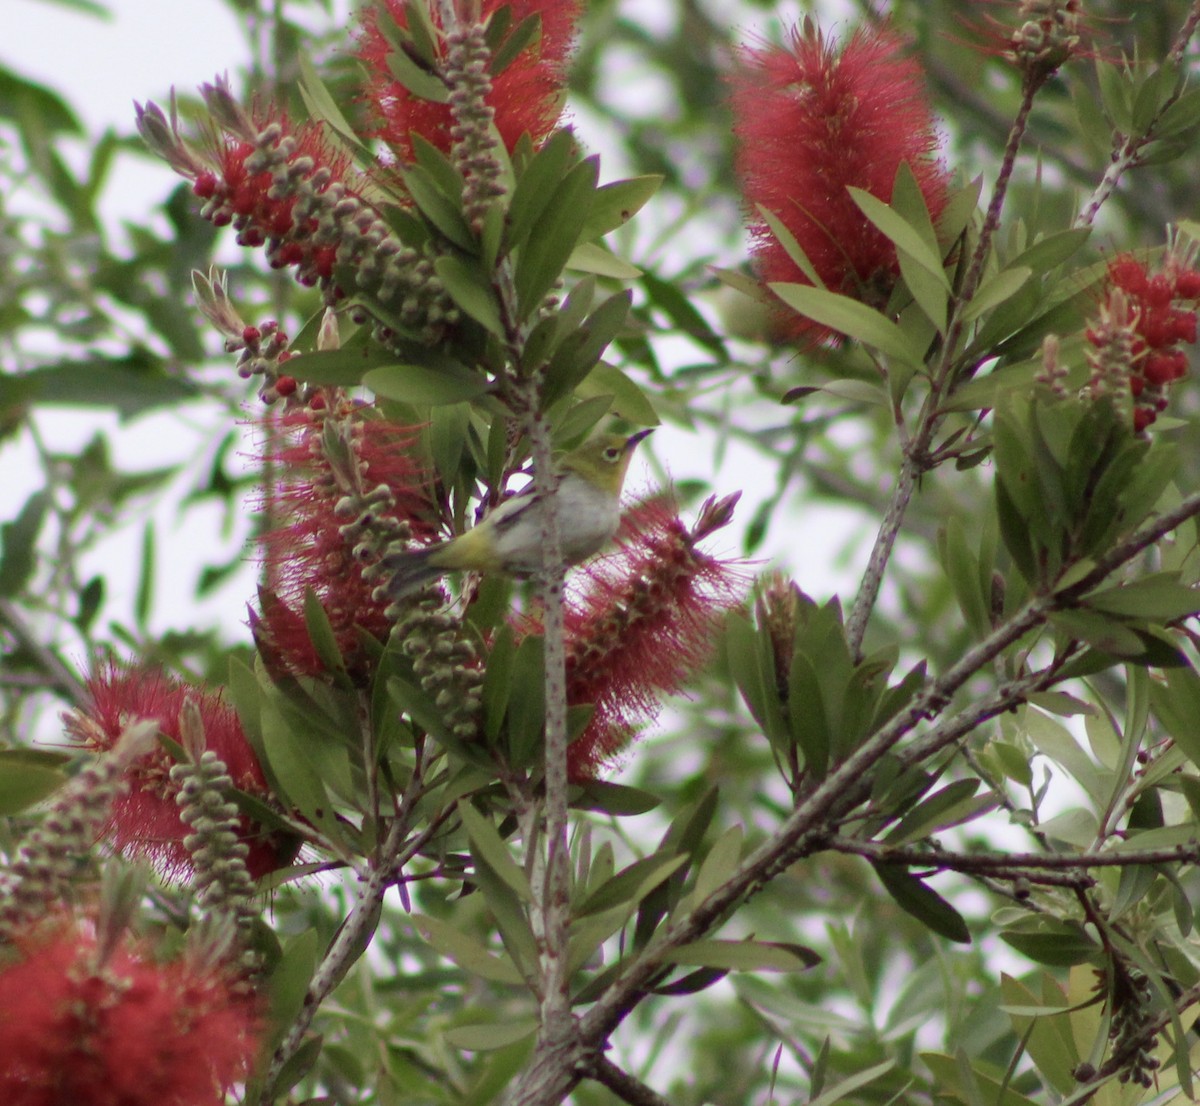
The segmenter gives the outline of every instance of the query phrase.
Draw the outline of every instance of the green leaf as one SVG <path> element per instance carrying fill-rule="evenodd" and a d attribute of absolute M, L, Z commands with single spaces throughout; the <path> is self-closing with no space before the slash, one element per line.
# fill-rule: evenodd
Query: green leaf
<path fill-rule="evenodd" d="M 820 677 L 810 657 L 800 650 L 794 650 L 788 677 L 788 727 L 791 737 L 804 756 L 804 768 L 818 780 L 822 779 L 828 770 L 832 741 L 828 719 L 824 704 Z"/>
<path fill-rule="evenodd" d="M 501 1049 L 532 1036 L 536 1033 L 539 1024 L 536 1019 L 516 1019 L 499 1023 L 462 1025 L 449 1028 L 443 1034 L 445 1041 L 454 1047 L 472 1051 L 488 1051 Z"/>
<path fill-rule="evenodd" d="M 593 371 L 602 354 L 624 325 L 632 301 L 632 291 L 625 290 L 606 299 L 593 310 L 579 329 L 566 335 L 545 369 L 545 385 L 543 389 L 543 401 L 546 406 L 570 392 Z"/>
<path fill-rule="evenodd" d="M 461 196 L 450 196 L 445 193 L 434 176 L 422 166 L 416 164 L 401 175 L 406 190 L 430 225 L 451 243 L 470 254 L 475 253 L 477 248 L 475 236 L 466 222 L 461 209 Z"/>
<path fill-rule="evenodd" d="M 62 759 L 57 753 L 40 763 L 38 758 L 30 756 L 35 750 L 0 750 L 0 817 L 12 816 L 30 808 L 50 795 L 67 782 L 68 777 L 58 766 Z"/>
<path fill-rule="evenodd" d="M 772 283 L 768 286 L 780 299 L 803 316 L 877 350 L 887 356 L 919 369 L 922 363 L 922 352 L 913 347 L 907 335 L 894 323 L 878 312 L 849 297 L 807 285 L 783 283 Z"/>
<path fill-rule="evenodd" d="M 486 818 L 466 799 L 457 802 L 457 808 L 472 844 L 480 856 L 506 885 L 514 891 L 522 902 L 531 902 L 533 898 L 528 878 L 524 870 L 519 867 L 491 822 Z"/>
<path fill-rule="evenodd" d="M 903 281 L 924 315 L 933 325 L 939 334 L 945 334 L 947 328 L 950 293 L 943 285 L 943 281 L 934 279 L 926 269 L 912 261 L 907 253 L 899 251 L 897 255 Z"/>
<path fill-rule="evenodd" d="M 303 607 L 305 626 L 310 642 L 316 651 L 322 665 L 328 672 L 345 675 L 345 666 L 336 635 L 325 609 L 316 593 L 311 587 L 307 587 L 304 594 Z"/>
<path fill-rule="evenodd" d="M 655 194 L 664 180 L 664 176 L 655 174 L 635 177 L 609 183 L 596 190 L 593 203 L 580 235 L 580 242 L 585 243 L 593 242 L 628 222 Z"/>
<path fill-rule="evenodd" d="M 386 61 L 388 70 L 396 80 L 419 99 L 437 103 L 446 103 L 449 99 L 449 90 L 445 82 L 420 66 L 401 49 L 394 49 L 388 52 Z"/>
<path fill-rule="evenodd" d="M 482 699 L 484 711 L 484 733 L 489 741 L 494 741 L 500 734 L 507 709 L 512 685 L 511 676 L 516 653 L 513 629 L 506 623 L 501 625 L 497 631 L 488 656 L 482 691 Z"/>
<path fill-rule="evenodd" d="M 434 263 L 434 267 L 447 292 L 461 310 L 502 341 L 507 337 L 495 292 L 478 267 L 453 256 L 441 256 Z"/>
<path fill-rule="evenodd" d="M 896 246 L 897 250 L 906 254 L 941 285 L 947 294 L 952 290 L 944 269 L 942 258 L 921 233 L 891 207 L 872 194 L 862 189 L 851 186 L 846 189 L 855 203 L 869 220 Z"/>
<path fill-rule="evenodd" d="M 1040 1106 L 1040 1102 L 1018 1092 L 1009 1085 L 1011 1080 L 1003 1077 L 1002 1073 L 981 1061 L 970 1059 L 962 1049 L 954 1056 L 929 1052 L 920 1053 L 921 1058 L 933 1074 L 937 1102 L 942 1103 L 953 1100 L 971 1106 Z"/>
<path fill-rule="evenodd" d="M 572 251 L 565 264 L 565 268 L 571 271 L 592 274 L 618 280 L 627 281 L 639 279 L 643 274 L 642 270 L 618 257 L 604 246 L 590 242 L 581 242 Z"/>
<path fill-rule="evenodd" d="M 620 369 L 601 360 L 575 388 L 575 395 L 582 400 L 606 394 L 612 398 L 611 408 L 617 416 L 637 426 L 645 427 L 658 426 L 661 422 L 649 395 Z"/>
<path fill-rule="evenodd" d="M 798 267 L 813 287 L 824 289 L 825 285 L 806 253 L 786 225 L 773 213 L 761 205 L 756 205 L 756 209 L 789 257 Z"/>
<path fill-rule="evenodd" d="M 304 51 L 297 51 L 294 57 L 300 73 L 299 90 L 310 117 L 327 122 L 335 132 L 355 148 L 363 148 L 363 143 L 342 112 L 335 98 L 321 79 L 308 53 Z"/>
<path fill-rule="evenodd" d="M 542 747 L 545 713 L 544 639 L 538 635 L 529 634 L 519 643 L 513 665 L 510 697 L 507 716 L 507 733 L 511 760 L 514 766 L 522 767 L 533 763 Z"/>
<path fill-rule="evenodd" d="M 579 241 L 595 196 L 598 165 L 596 158 L 589 158 L 575 165 L 556 187 L 539 221 L 536 235 L 529 236 L 521 250 L 516 269 L 515 281 L 521 320 L 530 317 L 541 305 L 546 295 L 560 277 L 567 261 Z"/>
<path fill-rule="evenodd" d="M 507 6 L 495 11 L 488 23 L 488 43 L 492 53 L 489 65 L 489 70 L 493 80 L 518 58 L 526 48 L 538 41 L 542 33 L 541 16 L 536 13 L 525 18 L 511 31 L 506 24 L 511 23 L 512 9 Z"/>
<path fill-rule="evenodd" d="M 164 361 L 148 350 L 139 349 L 124 356 L 108 358 L 98 356 L 78 361 L 63 361 L 31 371 L 21 377 L 33 390 L 33 403 L 45 405 L 113 408 L 124 419 L 161 407 L 176 408 L 187 401 L 199 398 L 203 392 L 195 382 L 168 369 Z"/>
<path fill-rule="evenodd" d="M 271 1042 L 280 1041 L 302 1008 L 308 987 L 316 967 L 318 948 L 318 935 L 315 929 L 308 929 L 287 941 L 271 974 L 268 987 L 270 1006 Z"/>
<path fill-rule="evenodd" d="M 889 1059 L 858 1071 L 808 1101 L 807 1106 L 833 1106 L 896 1068 L 898 1062 Z"/>
<path fill-rule="evenodd" d="M 640 903 L 646 896 L 687 863 L 688 858 L 683 855 L 664 856 L 653 855 L 634 862 L 602 883 L 583 900 L 574 911 L 576 918 L 609 910 L 627 903 Z"/>
<path fill-rule="evenodd" d="M 879 863 L 872 865 L 885 888 L 900 907 L 937 934 L 959 943 L 970 943 L 971 935 L 961 915 L 941 896 L 934 891 L 922 880 L 914 876 L 902 866 Z"/>
<path fill-rule="evenodd" d="M 520 248 L 540 221 L 542 214 L 550 203 L 556 189 L 564 179 L 570 165 L 575 139 L 568 130 L 562 129 L 555 132 L 531 160 L 517 179 L 509 204 L 508 217 L 508 242 L 510 248 Z"/>
<path fill-rule="evenodd" d="M 1084 244 L 1090 236 L 1092 227 L 1077 227 L 1043 236 L 1013 259 L 1012 265 L 1017 268 L 1026 267 L 1039 274 L 1046 273 L 1071 258 Z"/>
<path fill-rule="evenodd" d="M 1087 935 L 1080 925 L 1044 918 L 1039 920 L 1038 930 L 1024 931 L 1011 930 L 1001 933 L 1001 938 L 1014 949 L 1035 962 L 1050 966 L 1063 967 L 1077 964 L 1096 958 L 1103 951 Z"/>
<path fill-rule="evenodd" d="M 0 526 L 0 597 L 14 597 L 24 589 L 32 577 L 37 564 L 36 544 L 51 501 L 50 492 L 38 491 L 30 496 L 14 519 Z"/>
<path fill-rule="evenodd" d="M 262 738 L 265 755 L 271 771 L 280 789 L 279 799 L 287 806 L 293 807 L 325 832 L 337 836 L 336 821 L 333 816 L 331 801 L 321 772 L 315 764 L 311 755 L 314 744 L 296 731 L 279 709 L 264 709 L 261 714 Z"/>
<path fill-rule="evenodd" d="M 691 902 L 697 906 L 734 874 L 740 862 L 744 837 L 744 828 L 739 825 L 734 825 L 718 838 L 709 851 L 697 874 L 695 883 L 690 896 Z"/>
<path fill-rule="evenodd" d="M 1105 617 L 1098 612 L 1076 609 L 1055 611 L 1049 617 L 1050 623 L 1062 630 L 1071 637 L 1085 642 L 1095 648 L 1114 657 L 1136 661 L 1145 655 L 1145 642 L 1136 632 L 1115 619 Z"/>
<path fill-rule="evenodd" d="M 596 811 L 616 816 L 636 816 L 657 808 L 663 801 L 660 796 L 649 791 L 601 780 L 586 780 L 572 788 L 570 796 L 571 809 Z"/>
<path fill-rule="evenodd" d="M 491 388 L 485 376 L 462 367 L 434 369 L 415 364 L 393 365 L 369 370 L 362 378 L 362 383 L 378 396 L 417 406 L 438 406 L 464 402 L 480 397 Z"/>
<path fill-rule="evenodd" d="M 994 309 L 1017 294 L 1029 280 L 1033 272 L 1032 268 L 1025 266 L 1014 266 L 1003 270 L 983 281 L 975 294 L 961 313 L 961 322 L 969 322 Z"/>
<path fill-rule="evenodd" d="M 1180 582 L 1178 572 L 1164 572 L 1103 591 L 1089 594 L 1084 602 L 1088 608 L 1116 615 L 1165 622 L 1183 618 L 1200 610 L 1200 590 Z"/>
<path fill-rule="evenodd" d="M 451 923 L 427 915 L 414 915 L 412 921 L 433 948 L 468 973 L 493 982 L 520 986 L 525 981 L 512 961 L 491 954 L 482 946 Z"/>
<path fill-rule="evenodd" d="M 1200 767 L 1200 676 L 1190 667 L 1173 669 L 1165 673 L 1165 685 L 1157 682 L 1151 682 L 1150 693 L 1151 704 L 1155 715 L 1168 731 L 1178 747 L 1196 767 Z"/>
<path fill-rule="evenodd" d="M 981 781 L 969 778 L 953 781 L 924 799 L 904 816 L 883 840 L 891 847 L 925 838 L 929 833 L 948 828 L 995 805 L 997 800 L 986 795 L 979 800 L 973 799 Z"/>
<path fill-rule="evenodd" d="M 1006 1011 L 1012 1021 L 1014 1030 L 1023 1040 L 1038 1070 L 1060 1094 L 1068 1093 L 1078 1085 L 1072 1072 L 1079 1060 L 1078 1049 L 1070 1029 L 1069 1019 L 1057 1016 L 1067 1010 L 1065 995 L 1049 973 L 1041 973 L 1042 1000 L 1026 985 L 1006 974 L 1002 975 L 1000 985 Z"/>
<path fill-rule="evenodd" d="M 786 748 L 789 738 L 781 702 L 773 673 L 765 673 L 761 664 L 757 630 L 744 615 L 735 612 L 726 620 L 726 641 L 724 652 L 728 659 L 736 683 L 751 714 L 769 740 L 779 748 Z"/>
<path fill-rule="evenodd" d="M 804 946 L 789 943 L 703 939 L 669 950 L 663 958 L 674 964 L 738 971 L 794 972 L 807 970 L 822 961 L 815 951 Z"/>

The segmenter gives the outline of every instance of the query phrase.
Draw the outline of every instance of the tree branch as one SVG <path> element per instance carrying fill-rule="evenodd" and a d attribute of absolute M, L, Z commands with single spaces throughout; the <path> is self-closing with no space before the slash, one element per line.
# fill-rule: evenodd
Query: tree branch
<path fill-rule="evenodd" d="M 998 226 L 1008 186 L 1028 123 L 1033 100 L 1041 84 L 1025 79 L 1020 109 L 1010 129 L 1002 161 L 981 231 L 957 297 L 951 302 L 951 314 L 937 366 L 932 372 L 930 390 L 922 403 L 916 432 L 904 448 L 902 464 L 891 499 L 875 541 L 863 579 L 846 624 L 847 641 L 856 660 L 862 658 L 862 642 L 914 489 L 921 474 L 930 468 L 929 451 L 935 433 L 942 420 L 940 408 L 943 395 L 953 383 L 953 368 L 965 327 L 964 311 L 977 291 L 993 237 Z"/>

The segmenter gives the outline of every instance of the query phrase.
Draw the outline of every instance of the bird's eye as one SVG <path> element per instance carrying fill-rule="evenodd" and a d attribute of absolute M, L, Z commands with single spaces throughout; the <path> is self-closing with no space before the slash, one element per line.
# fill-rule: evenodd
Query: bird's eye
<path fill-rule="evenodd" d="M 606 461 L 615 462 L 620 458 L 622 452 L 623 451 L 616 447 L 609 447 L 604 452 L 604 457 Z"/>

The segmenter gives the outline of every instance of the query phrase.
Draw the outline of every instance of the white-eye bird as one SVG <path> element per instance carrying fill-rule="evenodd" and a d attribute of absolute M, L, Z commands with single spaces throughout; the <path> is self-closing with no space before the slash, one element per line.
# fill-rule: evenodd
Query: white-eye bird
<path fill-rule="evenodd" d="M 497 506 L 475 526 L 455 538 L 420 549 L 391 554 L 382 558 L 381 567 L 392 576 L 386 586 L 388 594 L 399 599 L 447 573 L 468 570 L 484 574 L 529 576 L 541 570 L 543 541 L 541 501 L 531 486 Z M 576 564 L 600 550 L 616 534 L 620 519 L 620 498 L 625 477 L 635 446 L 652 431 L 648 429 L 629 436 L 602 435 L 563 455 L 555 465 L 559 477 L 555 496 L 559 540 L 565 564 Z"/>

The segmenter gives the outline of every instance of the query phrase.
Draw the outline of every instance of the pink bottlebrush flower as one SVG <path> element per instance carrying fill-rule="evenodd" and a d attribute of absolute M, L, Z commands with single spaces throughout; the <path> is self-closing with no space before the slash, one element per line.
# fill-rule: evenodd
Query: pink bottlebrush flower
<path fill-rule="evenodd" d="M 1138 433 L 1154 423 L 1168 403 L 1167 388 L 1187 374 L 1188 358 L 1179 345 L 1197 342 L 1197 311 L 1200 306 L 1200 272 L 1176 253 L 1168 253 L 1160 271 L 1152 274 L 1145 263 L 1125 252 L 1113 258 L 1108 264 L 1108 286 L 1097 316 L 1085 333 L 1092 350 L 1093 388 L 1104 385 L 1096 379 L 1115 360 L 1128 378 L 1128 387 L 1133 399 L 1133 426 Z"/>
<path fill-rule="evenodd" d="M 205 202 L 201 214 L 216 226 L 234 226 L 239 246 L 265 247 L 269 263 L 275 268 L 295 267 L 298 281 L 307 285 L 331 282 L 337 249 L 336 240 L 322 240 L 314 215 L 297 216 L 296 208 L 304 189 L 323 194 L 334 182 L 344 186 L 350 163 L 346 155 L 333 151 L 323 138 L 319 125 L 310 123 L 293 130 L 286 117 L 259 120 L 260 129 L 279 128 L 289 168 L 291 188 L 281 196 L 269 169 L 255 166 L 257 148 L 243 138 L 226 135 L 209 155 L 210 167 L 192 175 L 194 193 Z"/>
<path fill-rule="evenodd" d="M 66 731 L 83 747 L 97 751 L 110 749 L 129 724 L 140 719 L 155 720 L 164 736 L 181 742 L 181 712 L 189 699 L 197 704 L 203 724 L 206 745 L 223 761 L 236 788 L 266 800 L 270 798 L 267 783 L 257 756 L 248 742 L 233 708 L 224 703 L 219 693 L 190 686 L 161 671 L 143 668 L 121 669 L 113 665 L 87 682 L 91 706 L 66 716 Z M 129 790 L 115 800 L 104 835 L 121 854 L 147 856 L 168 876 L 186 878 L 193 866 L 183 839 L 193 831 L 182 821 L 176 799 L 179 788 L 170 778 L 171 757 L 160 747 L 131 766 L 128 771 Z M 290 863 L 295 846 L 243 817 L 240 837 L 250 849 L 244 863 L 254 878 Z"/>
<path fill-rule="evenodd" d="M 223 1106 L 226 1091 L 246 1078 L 259 1048 L 260 1020 L 254 1003 L 236 987 L 233 977 L 221 968 L 185 960 L 158 964 L 143 947 L 127 937 L 102 953 L 95 933 L 74 923 L 45 926 L 17 949 L 21 959 L 0 966 L 0 1103 L 16 1106 Z"/>
<path fill-rule="evenodd" d="M 262 591 L 260 615 L 251 616 L 257 642 L 268 661 L 292 674 L 318 676 L 326 669 L 310 639 L 303 615 L 305 593 L 311 588 L 325 610 L 347 670 L 355 677 L 363 674 L 362 632 L 383 642 L 393 626 L 385 613 L 390 600 L 374 598 L 375 583 L 363 575 L 369 561 L 357 554 L 353 519 L 338 513 L 348 479 L 359 483 L 364 491 L 383 485 L 391 492 L 392 506 L 380 512 L 407 529 L 408 537 L 431 541 L 437 533 L 439 514 L 428 489 L 428 473 L 417 452 L 418 429 L 376 417 L 372 408 L 356 408 L 339 397 L 332 412 L 322 404 L 289 410 L 274 422 L 277 431 L 264 447 L 264 458 L 275 466 L 279 482 L 267 492 L 265 505 L 276 525 L 260 539 L 270 585 Z M 334 472 L 323 431 L 327 417 L 351 418 L 353 428 L 346 451 Z"/>
<path fill-rule="evenodd" d="M 838 51 L 819 31 L 795 29 L 788 45 L 742 49 L 742 64 L 732 81 L 738 168 L 749 208 L 757 271 L 763 282 L 810 282 L 756 212 L 759 205 L 779 218 L 804 250 L 825 287 L 879 307 L 885 303 L 900 273 L 895 251 L 890 241 L 865 217 L 847 190 L 851 185 L 889 203 L 898 167 L 907 162 L 916 178 L 932 218 L 936 220 L 947 201 L 948 173 L 936 157 L 937 136 L 917 63 L 902 55 L 902 41 L 888 30 L 860 30 Z M 793 314 L 781 322 L 787 336 L 813 343 L 829 341 L 834 332 Z"/>
<path fill-rule="evenodd" d="M 505 147 L 511 151 L 526 132 L 539 145 L 559 121 L 565 76 L 564 71 L 579 11 L 579 0 L 483 0 L 481 14 L 484 22 L 506 6 L 511 7 L 513 28 L 536 13 L 541 19 L 541 37 L 527 46 L 503 71 L 493 77 L 488 102 L 495 112 L 494 122 Z M 381 13 L 370 6 L 365 10 L 357 55 L 367 68 L 367 100 L 376 120 L 375 131 L 406 164 L 413 160 L 412 134 L 417 135 L 446 153 L 452 145 L 452 119 L 449 104 L 426 100 L 412 93 L 393 73 L 388 59 L 397 49 L 380 24 Z M 407 27 L 406 0 L 385 0 L 383 17 L 402 27 Z M 436 10 L 431 14 L 435 24 L 441 26 Z"/>
<path fill-rule="evenodd" d="M 566 615 L 568 701 L 572 705 L 591 703 L 596 710 L 585 730 L 568 748 L 569 774 L 574 781 L 592 778 L 632 741 L 638 728 L 657 717 L 663 696 L 678 691 L 710 656 L 723 615 L 743 600 L 745 580 L 736 565 L 698 551 L 697 543 L 731 519 L 737 495 L 707 502 L 690 531 L 679 518 L 672 499 L 663 495 L 634 506 L 623 518 L 618 551 L 593 562 L 581 570 L 582 586 L 568 593 Z"/>

